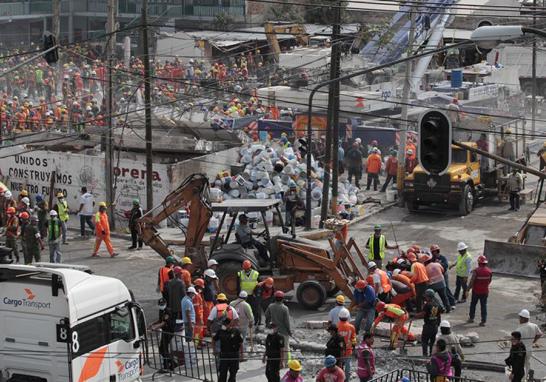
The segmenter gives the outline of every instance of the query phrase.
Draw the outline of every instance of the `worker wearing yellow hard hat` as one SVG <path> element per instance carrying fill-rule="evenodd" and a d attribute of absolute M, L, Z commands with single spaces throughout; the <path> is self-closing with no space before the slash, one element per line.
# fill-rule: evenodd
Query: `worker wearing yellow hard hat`
<path fill-rule="evenodd" d="M 188 289 L 191 285 L 191 280 L 192 262 L 191 258 L 187 257 L 183 257 L 182 260 L 182 264 L 181 269 L 182 267 L 181 278 Z"/>
<path fill-rule="evenodd" d="M 286 382 L 303 382 L 303 378 L 300 375 L 302 368 L 300 361 L 293 359 L 288 362 L 288 367 L 289 369 L 282 378 L 281 381 Z"/>
<path fill-rule="evenodd" d="M 338 318 L 339 313 L 344 307 L 345 301 L 345 297 L 342 295 L 338 295 L 336 298 L 336 306 L 330 310 L 328 317 L 328 324 L 330 324 L 337 325 L 339 321 L 339 316 Z"/>

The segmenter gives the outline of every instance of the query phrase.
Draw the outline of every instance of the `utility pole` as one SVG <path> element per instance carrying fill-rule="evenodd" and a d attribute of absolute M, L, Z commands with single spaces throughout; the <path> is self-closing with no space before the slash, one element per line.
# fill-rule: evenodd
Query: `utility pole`
<path fill-rule="evenodd" d="M 398 160 L 397 183 L 398 194 L 400 203 L 403 203 L 403 189 L 405 174 L 405 159 L 407 136 L 407 132 L 409 128 L 408 117 L 408 103 L 411 86 L 412 65 L 410 61 L 406 62 L 405 75 L 405 79 L 402 96 L 401 127 L 399 131 L 400 143 L 397 156 Z M 413 47 L 415 38 L 416 20 L 415 12 L 418 11 L 418 5 L 412 5 L 410 9 L 410 27 L 408 43 L 408 47 L 406 55 L 408 57 L 413 54 Z"/>
<path fill-rule="evenodd" d="M 60 0 L 52 0 L 52 34 L 56 37 L 57 44 L 61 44 L 60 33 Z M 57 64 L 56 78 L 55 87 L 55 94 L 60 94 L 63 78 L 62 52 L 59 52 L 59 58 Z"/>
<path fill-rule="evenodd" d="M 537 50 L 537 40 L 536 35 L 533 39 L 532 54 L 532 126 L 531 131 L 532 129 L 532 134 L 536 134 L 536 107 L 537 85 L 536 72 Z M 537 21 L 536 17 L 537 11 L 537 0 L 533 0 L 533 28 L 536 28 Z"/>
<path fill-rule="evenodd" d="M 153 210 L 153 173 L 152 150 L 152 132 L 151 109 L 151 84 L 150 61 L 148 38 L 148 32 L 147 17 L 148 7 L 147 0 L 143 0 L 142 5 L 142 26 L 141 30 L 144 66 L 144 91 L 145 113 L 145 129 L 146 151 L 146 194 L 147 202 L 146 206 L 148 211 Z"/>
<path fill-rule="evenodd" d="M 107 21 L 108 43 L 106 48 L 108 65 L 107 69 L 108 79 L 107 100 L 106 107 L 108 127 L 105 133 L 105 182 L 106 202 L 108 207 L 111 227 L 115 230 L 115 215 L 114 211 L 115 191 L 113 187 L 113 129 L 114 123 L 112 115 L 114 111 L 113 102 L 114 91 L 113 86 L 113 78 L 112 68 L 114 63 L 114 59 L 116 42 L 116 36 L 114 32 L 116 28 L 117 0 L 108 0 L 107 11 Z"/>
<path fill-rule="evenodd" d="M 339 133 L 338 128 L 338 118 L 335 117 L 339 108 L 339 82 L 332 82 L 329 87 L 327 126 L 325 148 L 324 171 L 321 211 L 320 228 L 322 228 L 327 217 L 329 204 L 330 174 L 332 170 L 332 186 L 334 186 L 334 177 L 337 184 L 337 145 Z M 340 76 L 340 62 L 341 50 L 340 46 L 341 2 L 335 1 L 334 18 L 332 26 L 330 73 L 330 81 Z M 332 199 L 333 213 L 336 214 L 334 203 L 335 199 L 332 192 Z"/>

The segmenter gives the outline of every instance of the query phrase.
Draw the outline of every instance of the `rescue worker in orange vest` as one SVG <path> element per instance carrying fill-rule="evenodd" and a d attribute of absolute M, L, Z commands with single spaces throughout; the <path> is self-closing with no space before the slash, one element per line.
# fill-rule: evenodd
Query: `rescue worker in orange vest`
<path fill-rule="evenodd" d="M 392 286 L 386 272 L 382 270 L 377 268 L 377 264 L 371 260 L 368 264 L 368 276 L 366 280 L 370 286 L 372 286 L 374 289 L 378 299 L 382 301 L 389 302 L 391 297 Z"/>
<path fill-rule="evenodd" d="M 193 303 L 195 311 L 196 319 L 194 331 L 194 335 L 195 345 L 199 348 L 203 347 L 202 340 L 206 334 L 204 319 L 204 302 L 202 294 L 205 284 L 203 279 L 199 278 L 194 280 L 194 286 L 197 293 L 193 297 Z"/>
<path fill-rule="evenodd" d="M 398 339 L 401 333 L 402 334 L 407 336 L 408 341 L 415 341 L 415 336 L 404 326 L 409 317 L 408 312 L 396 304 L 386 304 L 380 300 L 376 305 L 376 309 L 379 314 L 375 320 L 372 327 L 372 334 L 376 326 L 386 317 L 395 320 L 390 335 L 390 348 L 395 349 L 398 343 Z"/>
<path fill-rule="evenodd" d="M 158 278 L 157 287 L 156 291 L 162 293 L 163 297 L 166 298 L 164 293 L 165 285 L 168 281 L 174 277 L 173 272 L 172 274 L 173 267 L 176 262 L 173 256 L 167 256 L 166 260 L 166 264 L 159 269 L 158 274 Z"/>
<path fill-rule="evenodd" d="M 366 166 L 367 174 L 367 185 L 366 190 L 370 191 L 369 190 L 373 180 L 374 191 L 377 191 L 379 184 L 379 174 L 381 170 L 382 164 L 382 160 L 379 154 L 379 148 L 374 147 L 371 154 L 367 158 Z"/>
<path fill-rule="evenodd" d="M 417 257 L 414 252 L 409 252 L 407 256 L 412 265 L 410 271 L 404 271 L 402 275 L 408 276 L 415 286 L 416 296 L 417 312 L 422 312 L 423 298 L 424 294 L 428 287 L 428 283 L 429 279 L 424 264 L 417 261 Z"/>
<path fill-rule="evenodd" d="M 238 327 L 238 321 L 239 317 L 235 309 L 228 305 L 228 300 L 225 294 L 221 293 L 216 296 L 217 304 L 212 308 L 208 317 L 207 322 L 207 330 L 210 332 L 212 337 L 214 338 L 217 332 L 220 330 L 225 318 L 229 319 L 230 327 Z M 220 349 L 220 345 L 219 341 L 213 341 L 213 346 L 215 353 L 219 353 Z"/>
<path fill-rule="evenodd" d="M 391 299 L 391 303 L 404 307 L 408 301 L 416 296 L 415 287 L 410 278 L 402 274 L 401 273 L 400 269 L 395 269 L 393 272 L 391 282 L 393 284 L 393 288 L 396 289 L 395 282 L 404 285 L 405 290 L 398 289 L 396 295 Z"/>
<path fill-rule="evenodd" d="M 114 257 L 118 255 L 114 250 L 110 238 L 110 230 L 108 216 L 106 212 L 107 207 L 105 202 L 99 202 L 99 212 L 96 213 L 95 218 L 96 241 L 95 242 L 94 251 L 92 257 L 98 257 L 98 251 L 102 242 L 104 242 L 111 257 Z"/>
<path fill-rule="evenodd" d="M 342 359 L 343 367 L 345 374 L 345 382 L 347 382 L 350 380 L 351 370 L 351 361 L 354 348 L 356 344 L 356 330 L 354 326 L 349 322 L 350 314 L 349 310 L 344 308 L 345 309 L 340 310 L 338 317 L 339 317 L 339 321 L 337 325 L 338 333 L 344 339 L 345 345 L 345 351 Z"/>
<path fill-rule="evenodd" d="M 182 272 L 181 277 L 187 289 L 191 284 L 191 276 L 192 262 L 191 258 L 187 257 L 183 257 L 182 260 Z"/>
<path fill-rule="evenodd" d="M 19 220 L 16 214 L 16 209 L 13 207 L 8 207 L 6 211 L 7 215 L 5 236 L 6 234 L 6 247 L 11 248 L 13 252 L 12 253 L 17 263 L 19 262 L 19 258 L 18 245 L 17 239 L 19 235 Z"/>

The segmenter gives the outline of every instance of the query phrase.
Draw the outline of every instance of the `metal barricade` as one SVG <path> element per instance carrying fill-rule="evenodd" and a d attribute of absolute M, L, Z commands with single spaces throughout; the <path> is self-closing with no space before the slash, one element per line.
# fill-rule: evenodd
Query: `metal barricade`
<path fill-rule="evenodd" d="M 371 380 L 370 382 L 399 382 L 402 378 L 407 377 L 412 382 L 433 382 L 428 372 L 415 370 L 403 369 L 398 369 L 385 374 Z M 448 380 L 450 382 L 483 382 L 483 381 L 461 377 L 449 377 Z"/>
<path fill-rule="evenodd" d="M 201 340 L 197 347 L 193 338 L 186 338 L 182 333 L 168 333 L 161 330 L 148 330 L 147 334 L 148 340 L 148 345 L 145 357 L 147 366 L 155 371 L 152 377 L 153 381 L 156 374 L 167 374 L 181 376 L 197 380 L 208 382 L 212 382 L 217 381 L 217 365 L 211 341 Z"/>

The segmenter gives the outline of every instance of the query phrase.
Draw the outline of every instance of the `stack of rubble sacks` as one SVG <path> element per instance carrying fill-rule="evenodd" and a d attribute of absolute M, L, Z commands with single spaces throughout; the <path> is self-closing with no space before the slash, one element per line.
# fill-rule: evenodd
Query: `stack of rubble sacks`
<path fill-rule="evenodd" d="M 216 179 L 211 185 L 211 199 L 215 202 L 226 200 L 243 198 L 258 199 L 283 199 L 283 195 L 295 186 L 302 201 L 306 201 L 306 180 L 307 166 L 299 151 L 290 144 L 284 136 L 279 140 L 272 141 L 265 143 L 256 142 L 243 146 L 240 150 L 240 164 L 245 166 L 242 172 L 232 176 L 226 171 L 218 175 Z M 345 181 L 340 181 L 338 185 L 339 214 L 341 218 L 352 219 L 364 211 L 356 207 L 364 201 L 365 195 L 356 187 Z M 318 225 L 322 195 L 324 169 L 312 158 L 312 172 L 311 193 L 313 213 L 313 225 Z"/>

